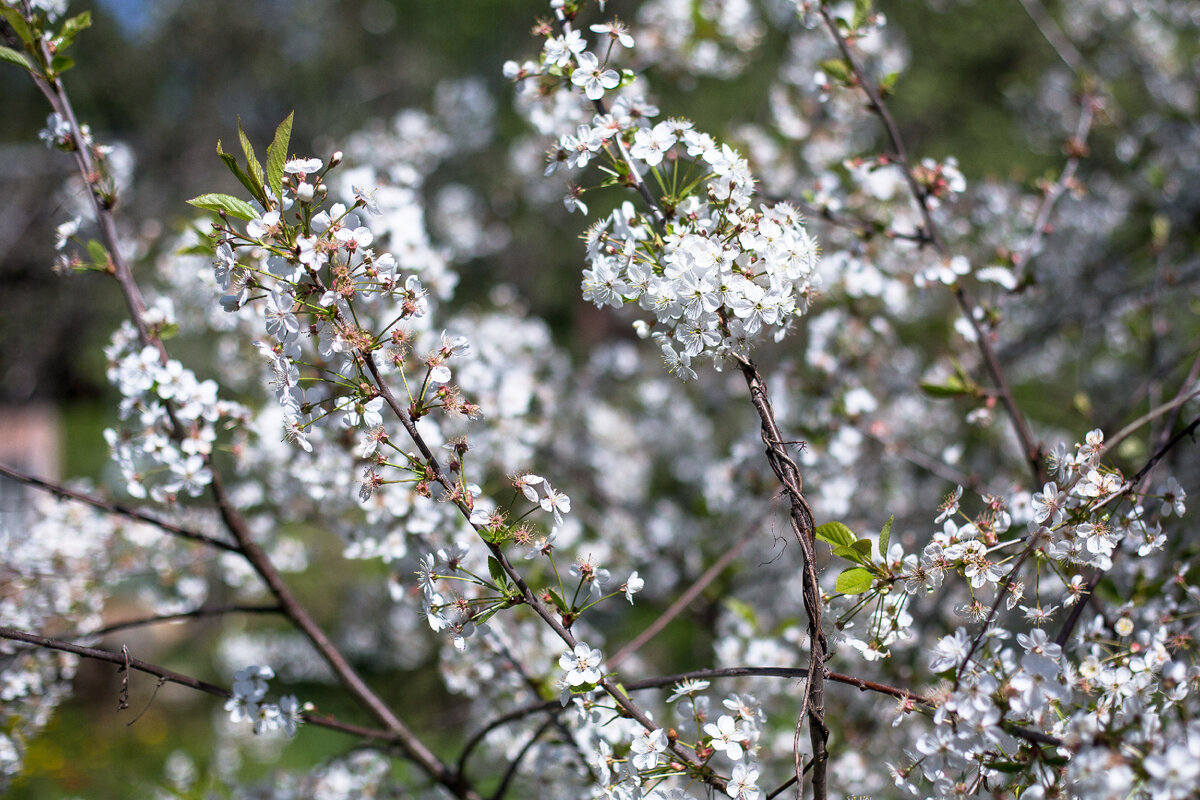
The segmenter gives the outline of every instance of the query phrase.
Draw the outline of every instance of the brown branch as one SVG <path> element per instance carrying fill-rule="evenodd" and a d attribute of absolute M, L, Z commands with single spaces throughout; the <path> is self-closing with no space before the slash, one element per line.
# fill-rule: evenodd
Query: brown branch
<path fill-rule="evenodd" d="M 1041 242 L 1047 232 L 1050 217 L 1057 203 L 1071 185 L 1085 152 L 1086 144 L 1094 119 L 1098 100 L 1093 95 L 1085 93 L 1081 100 L 1081 113 L 1073 136 L 1066 145 L 1068 159 L 1058 180 L 1047 190 L 1034 220 L 1032 234 L 1024 249 L 1014 260 L 1017 271 L 1015 277 L 1019 288 L 1031 276 L 1031 263 L 1039 254 Z M 1022 0 L 1023 5 L 1029 0 Z"/>
<path fill-rule="evenodd" d="M 806 668 L 742 666 L 738 667 L 702 669 L 622 683 L 627 691 L 636 692 L 667 687 L 688 680 L 704 680 L 749 677 L 774 677 L 805 680 L 810 672 Z M 907 689 L 836 672 L 828 672 L 825 677 L 830 681 L 857 688 L 861 692 L 871 692 L 896 698 L 930 710 L 937 707 L 931 698 Z M 465 762 L 469 754 L 495 729 L 537 713 L 549 711 L 559 712 L 562 708 L 559 699 L 549 699 L 517 708 L 495 718 L 470 737 L 464 748 L 460 763 Z M 1031 742 L 1061 745 L 1061 740 L 1021 726 L 1009 724 L 1009 728 L 1014 734 Z"/>
<path fill-rule="evenodd" d="M 556 716 L 551 716 L 535 731 L 510 763 L 503 776 L 499 785 L 492 795 L 492 800 L 502 800 L 515 776 L 521 762 L 529 751 L 549 728 L 559 724 Z"/>
<path fill-rule="evenodd" d="M 471 509 L 459 493 L 460 488 L 450 479 L 423 437 L 410 413 L 401 405 L 380 372 L 371 351 L 360 351 L 363 362 L 381 396 L 402 425 L 425 460 L 426 467 L 434 479 L 452 497 L 456 497 L 455 504 L 466 521 L 478 535 L 481 528 L 470 521 Z M 481 537 L 489 551 L 518 589 L 523 603 L 531 608 L 569 648 L 573 648 L 580 642 L 563 623 L 557 614 L 542 602 L 508 558 L 500 546 L 486 541 Z M 605 676 L 598 685 L 623 711 L 649 731 L 659 727 L 644 710 L 623 692 L 619 683 L 610 675 Z M 671 744 L 670 749 L 683 762 L 691 766 L 702 779 L 718 790 L 724 790 L 725 782 L 718 777 L 701 772 L 702 765 L 695 756 L 676 744 Z"/>
<path fill-rule="evenodd" d="M 473 800 L 479 800 L 479 795 L 433 753 L 366 684 L 285 584 L 269 558 L 253 540 L 247 524 L 225 491 L 220 474 L 209 457 L 205 459 L 212 474 L 211 491 L 223 522 L 238 543 L 238 549 L 264 581 L 278 601 L 284 613 L 305 635 L 332 669 L 345 689 L 377 720 L 387 727 L 394 742 L 407 757 L 457 797 Z M 89 196 L 100 230 L 101 240 L 109 254 L 112 274 L 121 286 L 129 312 L 143 345 L 155 347 L 163 364 L 170 360 L 165 346 L 145 322 L 146 305 L 128 263 L 122 258 L 113 211 L 115 197 L 103 197 L 96 185 L 100 174 L 91 153 L 83 144 L 82 132 L 61 81 L 49 82 L 35 71 L 31 75 L 53 109 L 68 122 L 77 146 L 73 150 L 80 174 L 90 189 Z M 185 436 L 169 401 L 163 401 L 177 442 Z M 49 54 L 43 41 L 43 63 L 49 63 Z"/>
<path fill-rule="evenodd" d="M 1030 536 L 1030 541 L 1023 550 L 1016 563 L 999 584 L 999 589 L 987 616 L 973 640 L 966 654 L 956 670 L 953 685 L 957 690 L 963 674 L 986 634 L 991 623 L 995 617 L 1001 604 L 1012 586 L 1013 582 L 1026 560 L 1037 548 L 1040 538 L 1035 534 Z"/>
<path fill-rule="evenodd" d="M 231 697 L 231 692 L 223 687 L 137 659 L 130 658 L 125 654 L 84 646 L 61 640 L 45 637 L 8 627 L 0 627 L 0 638 L 27 643 L 40 648 L 66 652 L 90 659 L 104 661 L 153 675 L 170 682 L 223 698 Z"/>
<path fill-rule="evenodd" d="M 739 365 L 761 424 L 761 437 L 765 445 L 767 459 L 790 501 L 790 524 L 803 553 L 802 595 L 807 616 L 810 645 L 809 669 L 797 725 L 798 737 L 800 722 L 807 713 L 809 721 L 809 735 L 813 751 L 812 783 L 815 800 L 824 800 L 827 792 L 827 744 L 829 732 L 824 720 L 825 707 L 823 682 L 826 674 L 825 663 L 828 657 L 828 650 L 822 626 L 823 602 L 816 565 L 815 526 L 811 510 L 803 494 L 802 478 L 799 468 L 788 454 L 768 396 L 766 386 L 756 366 L 748 360 L 739 358 Z M 794 750 L 796 778 L 800 782 L 802 774 L 798 745 Z"/>
<path fill-rule="evenodd" d="M 887 451 L 894 451 L 895 455 L 934 476 L 955 484 L 960 485 L 971 491 L 980 491 L 981 482 L 977 475 L 969 475 L 946 463 L 924 453 L 897 439 L 890 440 L 872 432 L 869 425 L 859 424 L 854 427 L 867 438 L 878 443 Z"/>
<path fill-rule="evenodd" d="M 213 492 L 220 514 L 242 548 L 243 555 L 267 585 L 285 614 L 310 641 L 338 678 L 345 689 L 378 721 L 392 734 L 392 740 L 408 758 L 434 779 L 458 797 L 478 800 L 479 796 L 462 778 L 443 762 L 412 732 L 365 682 L 289 589 L 265 552 L 254 542 L 243 518 L 238 514 L 224 491 L 219 474 L 213 471 Z"/>
<path fill-rule="evenodd" d="M 202 607 L 185 612 L 151 616 L 119 622 L 81 635 L 85 638 L 104 636 L 119 631 L 139 627 L 169 622 L 235 613 L 265 614 L 282 612 L 282 607 L 278 605 L 225 605 L 219 606 Z"/>
<path fill-rule="evenodd" d="M 764 517 L 760 516 L 745 528 L 734 545 L 725 551 L 701 576 L 643 631 L 616 652 L 607 662 L 608 666 L 615 669 L 618 665 L 656 636 L 674 619 L 691 605 L 692 601 L 736 559 L 757 533 Z"/>
<path fill-rule="evenodd" d="M 168 522 L 139 509 L 112 502 L 71 489 L 59 484 L 27 474 L 6 465 L 0 463 L 0 474 L 14 480 L 65 499 L 76 501 L 117 516 L 120 516 L 157 527 L 165 532 L 178 537 L 235 553 L 241 552 L 237 545 Z"/>
<path fill-rule="evenodd" d="M 1168 452 L 1186 437 L 1195 433 L 1200 426 L 1200 415 L 1192 422 L 1162 445 L 1132 479 L 1127 484 L 1127 491 L 1131 492 L 1143 480 L 1148 477 L 1151 471 Z M 1064 646 L 1076 627 L 1084 610 L 1105 572 L 1104 570 L 1096 569 L 1089 578 L 1084 596 L 1077 601 L 1070 614 L 1055 638 L 1055 642 L 1060 646 Z"/>
<path fill-rule="evenodd" d="M 0 638 L 26 643 L 40 648 L 66 652 L 86 658 L 110 663 L 129 670 L 135 670 L 158 677 L 160 681 L 177 684 L 221 698 L 229 698 L 233 692 L 220 686 L 137 659 L 129 657 L 127 653 L 120 653 L 79 645 L 71 642 L 40 636 L 15 629 L 0 626 Z M 396 740 L 392 733 L 343 722 L 330 716 L 306 712 L 302 716 L 306 723 L 376 741 L 392 743 Z"/>
<path fill-rule="evenodd" d="M 948 258 L 949 252 L 933 217 L 928 194 L 917 180 L 901 134 L 885 103 L 872 85 L 861 62 L 851 49 L 826 4 L 820 3 L 819 10 L 825 24 L 854 75 L 858 86 L 867 97 L 870 108 L 880 118 L 906 183 L 922 217 L 924 228 L 939 257 Z M 1027 422 L 1013 396 L 1005 375 L 986 333 L 974 315 L 976 305 L 960 283 L 956 283 L 952 290 L 956 300 L 974 332 L 977 346 L 1009 417 L 1022 449 L 1023 456 L 1034 480 L 1040 485 L 1046 481 L 1046 475 L 1040 447 L 1035 443 Z"/>

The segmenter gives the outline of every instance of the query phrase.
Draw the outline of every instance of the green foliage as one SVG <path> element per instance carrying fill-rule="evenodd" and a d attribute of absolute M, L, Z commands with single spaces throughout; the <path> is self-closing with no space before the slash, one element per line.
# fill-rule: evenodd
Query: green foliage
<path fill-rule="evenodd" d="M 8 6 L 0 6 L 0 16 L 12 27 L 14 31 L 24 44 L 28 46 L 32 45 L 35 39 L 31 30 L 19 11 L 15 8 Z"/>
<path fill-rule="evenodd" d="M 92 25 L 92 19 L 90 11 L 86 11 L 66 20 L 58 33 L 51 40 L 51 50 L 58 56 L 73 45 L 78 34 Z"/>
<path fill-rule="evenodd" d="M 280 124 L 276 130 L 272 141 L 268 148 L 266 173 L 267 185 L 276 198 L 282 197 L 282 183 L 293 124 L 294 110 Z"/>
<path fill-rule="evenodd" d="M 227 214 L 246 221 L 255 219 L 258 215 L 254 208 L 248 203 L 233 196 L 215 193 L 209 193 L 198 196 L 187 201 L 190 205 L 203 209 Z"/>
<path fill-rule="evenodd" d="M 920 387 L 927 395 L 937 398 L 966 397 L 980 397 L 984 393 L 981 388 L 958 362 L 954 361 L 954 374 L 941 383 L 936 383 L 929 381 L 920 382 Z"/>
<path fill-rule="evenodd" d="M 836 582 L 836 590 L 847 595 L 861 594 L 870 590 L 875 577 L 871 571 L 863 567 L 852 567 L 846 569 L 838 575 Z"/>
<path fill-rule="evenodd" d="M 851 562 L 855 565 L 842 571 L 837 578 L 836 587 L 838 592 L 848 595 L 861 594 L 870 591 L 876 579 L 890 577 L 886 564 L 886 554 L 894 518 L 893 514 L 883 526 L 876 541 L 866 538 L 858 538 L 847 525 L 836 521 L 826 522 L 815 530 L 816 539 L 831 545 L 833 555 Z M 872 549 L 877 551 L 884 566 L 872 559 Z"/>
<path fill-rule="evenodd" d="M 109 263 L 109 255 L 102 243 L 95 239 L 90 239 L 86 245 L 88 253 L 96 269 L 101 270 L 107 270 Z"/>
<path fill-rule="evenodd" d="M 10 48 L 4 46 L 0 46 L 0 61 L 5 61 L 14 64 L 27 70 L 32 70 L 32 67 L 24 54 Z"/>
<path fill-rule="evenodd" d="M 237 121 L 238 136 L 241 147 L 246 160 L 246 170 L 252 182 L 253 187 L 252 192 L 257 200 L 267 208 L 264 190 L 264 171 L 255 154 L 253 146 L 243 128 L 240 116 Z"/>

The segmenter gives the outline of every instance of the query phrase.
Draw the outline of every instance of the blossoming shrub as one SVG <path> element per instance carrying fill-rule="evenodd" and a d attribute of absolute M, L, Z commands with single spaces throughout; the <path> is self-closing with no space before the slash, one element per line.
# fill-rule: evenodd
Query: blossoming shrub
<path fill-rule="evenodd" d="M 131 270 L 105 150 L 75 117 L 62 75 L 88 14 L 64 18 L 64 3 L 4 1 L 5 61 L 28 73 L 52 109 L 43 139 L 71 156 L 90 187 L 91 217 L 60 227 L 60 268 L 114 277 L 130 315 L 105 349 L 121 422 L 104 434 L 123 480 L 113 491 L 52 485 L 5 467 L 3 474 L 50 493 L 30 528 L 5 528 L 0 765 L 10 781 L 84 658 L 111 662 L 126 676 L 139 671 L 219 697 L 230 721 L 224 735 L 305 736 L 304 724 L 342 731 L 350 744 L 304 773 L 275 775 L 271 796 L 347 797 L 386 794 L 646 798 L 806 796 L 1188 797 L 1200 769 L 1192 624 L 1198 613 L 1185 487 L 1196 480 L 1197 397 L 1195 219 L 1194 13 L 1165 1 L 1128 11 L 1082 1 L 1054 16 L 1030 2 L 1031 25 L 1063 59 L 1026 110 L 1036 135 L 1063 138 L 1062 170 L 1037 184 L 968 183 L 957 161 L 912 153 L 886 104 L 908 54 L 870 3 L 646 2 L 628 26 L 603 6 L 555 0 L 523 59 L 502 65 L 530 130 L 512 145 L 512 182 L 546 215 L 544 184 L 567 172 L 564 206 L 589 218 L 578 254 L 582 298 L 630 323 L 631 333 L 570 355 L 509 287 L 494 287 L 483 305 L 454 302 L 463 263 L 489 251 L 484 211 L 440 223 L 453 240 L 430 233 L 429 178 L 440 162 L 478 148 L 460 122 L 491 107 L 460 85 L 461 109 L 402 112 L 391 135 L 363 132 L 333 154 L 293 153 L 290 115 L 264 144 L 239 131 L 236 152 L 216 151 L 239 188 L 191 198 L 210 217 L 160 262 Z M 712 133 L 656 104 L 656 85 L 739 76 L 752 67 L 768 87 L 766 112 Z M 130 626 L 219 616 L 218 676 L 206 680 L 139 659 L 120 639 Z M 430 668 L 459 700 L 439 736 L 412 726 L 410 710 L 385 701 L 383 672 Z M 202 336 L 221 373 L 203 380 L 170 353 L 173 336 Z M 133 590 L 148 615 L 113 625 L 105 603 Z M 358 577 L 342 599 L 324 567 L 332 545 Z M 338 707 L 318 707 L 290 687 L 325 682 L 337 688 Z M 164 779 L 183 793 L 200 785 L 183 754 Z M 229 769 L 214 776 L 235 796 L 261 796 Z M 251 612 L 277 615 L 279 627 L 246 630 L 235 621 Z M 323 593 L 295 593 L 291 576 L 315 577 Z M 466 187 L 448 209 L 484 207 Z M 1092 129 L 1111 121 L 1120 132 L 1115 146 Z M 774 62 L 756 50 L 767 39 L 782 45 Z M 1148 88 L 1122 110 L 1128 85 Z"/>

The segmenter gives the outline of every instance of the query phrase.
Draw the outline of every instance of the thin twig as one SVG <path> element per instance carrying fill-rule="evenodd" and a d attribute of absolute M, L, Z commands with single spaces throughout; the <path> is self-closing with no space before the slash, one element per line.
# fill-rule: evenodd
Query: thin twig
<path fill-rule="evenodd" d="M 894 151 L 894 155 L 923 220 L 923 225 L 931 243 L 940 257 L 946 258 L 950 255 L 932 214 L 927 193 L 918 182 L 900 132 L 886 105 L 872 84 L 862 63 L 850 47 L 825 3 L 821 3 L 819 10 L 825 24 L 854 75 L 858 86 L 867 97 L 872 111 L 879 117 Z M 1044 484 L 1046 476 L 1040 447 L 1035 443 L 1027 422 L 1015 400 L 1006 377 L 987 335 L 974 315 L 976 304 L 960 282 L 951 287 L 956 300 L 974 332 L 977 346 L 1008 415 L 1022 449 L 1024 459 L 1038 485 Z"/>
<path fill-rule="evenodd" d="M 492 800 L 502 800 L 515 776 L 521 762 L 529 751 L 546 731 L 557 724 L 557 717 L 552 715 L 533 733 L 525 744 L 509 764 L 499 785 L 492 795 Z"/>
<path fill-rule="evenodd" d="M 1083 596 L 1076 604 L 1054 640 L 1058 645 L 1064 646 L 1072 634 L 1080 619 L 1084 610 L 1105 572 L 1105 570 L 1095 569 L 1089 579 Z M 1193 434 L 1200 426 L 1200 415 L 1187 426 L 1162 445 L 1132 479 L 1127 484 L 1127 491 L 1132 492 L 1142 480 L 1148 477 L 1152 470 L 1171 449 L 1189 435 Z"/>
<path fill-rule="evenodd" d="M 1106 437 L 1104 444 L 1104 452 L 1110 452 L 1122 441 L 1150 422 L 1162 415 L 1180 408 L 1188 402 L 1200 396 L 1200 387 L 1196 387 L 1186 394 L 1179 394 L 1173 399 L 1149 411 L 1124 427 L 1111 437 Z M 1169 434 L 1170 426 L 1164 435 Z M 1184 385 L 1190 385 L 1191 381 Z"/>
<path fill-rule="evenodd" d="M 1078 77 L 1082 77 L 1086 70 L 1085 60 L 1082 55 L 1053 19 L 1039 0 L 1018 0 L 1043 37 L 1066 66 Z"/>
<path fill-rule="evenodd" d="M 1087 92 L 1081 99 L 1081 112 L 1074 134 L 1067 144 L 1068 159 L 1057 181 L 1046 191 L 1035 218 L 1031 235 L 1024 248 L 1013 260 L 1017 270 L 1015 277 L 1019 288 L 1031 276 L 1031 264 L 1040 252 L 1042 239 L 1048 231 L 1049 219 L 1058 201 L 1071 186 L 1086 149 L 1086 144 L 1095 115 L 1097 99 Z"/>
<path fill-rule="evenodd" d="M 893 450 L 898 457 L 937 477 L 972 491 L 979 491 L 981 482 L 977 476 L 967 474 L 944 462 L 926 454 L 896 439 L 889 440 L 872 432 L 868 425 L 856 425 L 856 429 L 866 437 L 876 442 L 888 450 Z"/>
<path fill-rule="evenodd" d="M 80 645 L 70 642 L 37 635 L 11 628 L 0 626 L 0 638 L 29 644 L 40 648 L 70 653 L 86 658 L 110 663 L 129 670 L 135 670 L 158 677 L 160 681 L 176 684 L 222 698 L 229 698 L 233 693 L 225 688 L 124 654 Z M 303 719 L 310 724 L 376 741 L 394 743 L 396 737 L 389 732 L 342 722 L 330 716 L 305 712 Z"/>
<path fill-rule="evenodd" d="M 282 607 L 278 605 L 223 605 L 202 607 L 185 612 L 150 616 L 114 623 L 93 631 L 80 635 L 84 638 L 105 636 L 118 631 L 144 626 L 189 619 L 193 619 L 235 613 L 265 614 L 282 612 Z"/>
<path fill-rule="evenodd" d="M 655 637 L 677 616 L 690 607 L 695 598 L 725 570 L 741 553 L 758 532 L 764 516 L 759 516 L 746 526 L 732 547 L 724 551 L 720 557 L 682 594 L 644 630 L 628 643 L 619 649 L 608 661 L 608 666 L 615 669 L 618 665 Z"/>
<path fill-rule="evenodd" d="M 419 451 L 432 478 L 452 496 L 457 496 L 460 489 L 448 476 L 421 433 L 410 413 L 400 403 L 380 372 L 371 351 L 360 351 L 363 362 L 380 395 L 404 428 Z M 500 546 L 480 538 L 517 588 L 521 598 L 569 648 L 574 648 L 579 641 L 554 611 L 547 607 L 531 588 Z M 659 727 L 644 710 L 623 692 L 621 686 L 611 673 L 604 676 L 598 685 L 623 711 L 649 731 Z M 670 744 L 671 752 L 700 773 L 701 764 L 694 755 L 676 744 Z M 459 499 L 454 503 L 466 521 L 478 535 L 480 527 L 470 521 L 471 511 L 464 500 Z M 723 790 L 726 782 L 714 775 L 704 774 L 703 779 L 716 789 Z"/>
<path fill-rule="evenodd" d="M 786 450 L 763 379 L 756 366 L 748 360 L 739 358 L 739 365 L 761 424 L 761 437 L 765 445 L 767 460 L 789 499 L 790 505 L 789 522 L 802 552 L 803 561 L 802 594 L 808 625 L 810 652 L 809 668 L 797 724 L 807 715 L 813 755 L 812 781 L 814 800 L 824 800 L 827 793 L 826 767 L 828 756 L 826 746 L 830 733 L 824 719 L 825 712 L 823 683 L 826 672 L 825 663 L 829 653 L 822 625 L 823 601 L 816 564 L 815 525 L 811 510 L 804 496 L 802 478 L 799 468 Z M 794 748 L 796 777 L 801 780 L 802 772 L 798 745 Z"/>
<path fill-rule="evenodd" d="M 332 669 L 345 689 L 378 721 L 387 727 L 395 744 L 426 773 L 456 796 L 468 800 L 479 800 L 479 795 L 433 753 L 365 683 L 304 607 L 289 590 L 269 558 L 253 540 L 248 525 L 226 492 L 219 472 L 208 456 L 205 461 L 212 474 L 210 489 L 224 523 L 237 542 L 237 548 L 267 585 L 287 616 L 305 635 Z M 100 231 L 101 240 L 109 254 L 111 273 L 121 287 L 131 317 L 143 345 L 154 347 L 164 365 L 170 360 L 162 339 L 151 331 L 145 320 L 146 305 L 128 263 L 122 257 L 113 211 L 115 197 L 103 197 L 97 185 L 100 175 L 91 153 L 83 143 L 82 131 L 61 80 L 49 81 L 35 70 L 31 72 L 34 81 L 54 110 L 69 124 L 76 146 L 73 151 L 80 174 L 90 190 L 88 194 Z M 185 433 L 169 401 L 163 400 L 175 440 L 182 440 Z M 51 63 L 45 40 L 40 43 L 44 63 Z"/>
<path fill-rule="evenodd" d="M 156 527 L 171 535 L 231 552 L 240 553 L 240 549 L 237 545 L 177 525 L 158 518 L 140 509 L 109 501 L 71 489 L 57 483 L 33 476 L 6 465 L 0 463 L 0 474 L 14 480 L 65 499 L 76 501 L 117 516 L 121 516 Z"/>

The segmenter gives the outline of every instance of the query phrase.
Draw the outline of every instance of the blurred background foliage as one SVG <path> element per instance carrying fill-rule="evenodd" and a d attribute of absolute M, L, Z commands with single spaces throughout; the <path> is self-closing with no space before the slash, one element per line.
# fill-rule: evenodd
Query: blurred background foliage
<path fill-rule="evenodd" d="M 449 163 L 439 178 L 479 186 L 487 198 L 505 198 L 504 146 L 525 127 L 506 104 L 510 92 L 499 71 L 504 60 L 530 58 L 539 48 L 528 32 L 546 5 L 522 0 L 479 0 L 451 5 L 405 0 L 206 0 L 97 0 L 93 27 L 81 37 L 67 81 L 80 118 L 90 124 L 100 142 L 120 142 L 135 156 L 133 188 L 122 197 L 121 216 L 148 241 L 166 242 L 193 217 L 184 200 L 207 191 L 236 191 L 213 151 L 217 139 L 234 142 L 238 116 L 253 142 L 267 142 L 278 121 L 295 109 L 294 152 L 327 157 L 349 133 L 410 107 L 429 108 L 442 80 L 477 75 L 499 100 L 495 149 L 466 163 Z M 53 227 L 68 217 L 63 187 L 73 163 L 36 140 L 47 114 L 41 98 L 18 69 L 0 69 L 0 293 L 5 311 L 0 317 L 0 403 L 50 402 L 62 408 L 65 474 L 99 477 L 106 459 L 99 430 L 116 412 L 105 378 L 101 345 L 124 316 L 116 285 L 95 275 L 65 279 L 51 274 Z M 1056 145 L 1026 141 L 1015 126 L 1013 107 L 1056 58 L 1017 3 L 879 1 L 892 24 L 888 32 L 909 42 L 910 65 L 901 78 L 891 107 L 917 156 L 956 155 L 969 181 L 992 176 L 1027 183 L 1062 160 Z M 161 766 L 171 752 L 212 738 L 213 718 L 226 716 L 211 699 L 168 686 L 134 725 L 113 714 L 119 683 L 110 669 L 83 664 L 79 680 L 90 688 L 64 707 L 30 753 L 28 773 L 11 793 L 12 798 L 126 797 L 132 787 L 162 785 Z M 505 219 L 513 235 L 509 246 L 464 270 L 460 302 L 475 302 L 497 278 L 514 283 L 536 313 L 548 319 L 565 342 L 604 334 L 606 327 L 577 297 L 578 225 L 557 203 L 548 211 L 495 201 L 489 213 Z M 664 115 L 687 114 L 702 128 L 719 133 L 731 119 L 766 118 L 768 65 L 783 52 L 783 36 L 768 37 L 751 68 L 733 82 L 701 79 L 687 90 L 654 84 Z M 416 728 L 455 737 L 453 714 L 444 713 L 445 692 L 433 677 L 391 672 L 388 699 L 426 698 L 424 706 L 404 709 Z M 243 753 L 245 776 L 260 774 L 278 756 L 282 765 L 309 764 L 349 746 L 346 739 L 311 728 L 280 753 Z M 196 641 L 208 630 L 202 623 L 156 643 L 144 657 L 218 681 L 214 665 L 195 664 Z M 329 687 L 296 685 L 297 693 L 320 704 Z M 632 19 L 636 2 L 609 0 L 609 10 Z M 142 675 L 136 696 L 147 697 L 153 682 Z M 137 255 L 147 261 L 156 252 L 152 244 Z"/>

